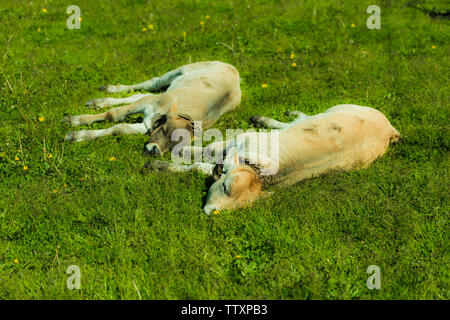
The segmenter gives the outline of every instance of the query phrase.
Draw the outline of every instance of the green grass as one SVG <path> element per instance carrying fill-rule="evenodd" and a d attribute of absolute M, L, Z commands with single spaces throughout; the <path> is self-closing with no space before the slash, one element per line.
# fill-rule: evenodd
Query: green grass
<path fill-rule="evenodd" d="M 445 1 L 381 1 L 381 30 L 366 29 L 367 7 L 375 1 L 266 1 L 152 1 L 126 0 L 104 1 L 76 0 L 83 17 L 80 30 L 66 29 L 68 1 L 32 1 L 0 0 L 0 299 L 138 299 L 137 288 L 143 299 L 449 299 L 449 97 L 449 20 L 430 18 L 422 8 L 445 10 Z M 333 173 L 299 183 L 287 189 L 272 187 L 275 196 L 257 202 L 253 207 L 208 217 L 200 211 L 211 180 L 199 173 L 180 174 L 140 171 L 148 159 L 142 150 L 147 136 L 109 137 L 77 144 L 66 144 L 62 138 L 72 129 L 59 121 L 65 116 L 94 112 L 83 107 L 87 100 L 106 95 L 96 90 L 101 84 L 138 83 L 187 63 L 208 60 L 219 60 L 233 64 L 241 72 L 243 97 L 241 106 L 218 121 L 216 128 L 250 128 L 248 119 L 255 114 L 287 120 L 283 111 L 297 109 L 312 115 L 340 103 L 366 104 L 383 112 L 404 137 L 367 170 Z M 80 290 L 67 290 L 67 266 L 78 265 L 82 274 Z M 368 265 L 381 267 L 381 290 L 369 290 L 366 286 Z M 111 125 L 105 122 L 92 127 L 105 128 Z M 141 30 L 152 23 L 155 30 Z"/>

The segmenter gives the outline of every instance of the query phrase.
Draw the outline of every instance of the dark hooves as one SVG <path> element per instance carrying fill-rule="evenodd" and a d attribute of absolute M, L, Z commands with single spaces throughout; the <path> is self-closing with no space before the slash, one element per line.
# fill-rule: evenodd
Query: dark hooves
<path fill-rule="evenodd" d="M 108 86 L 102 86 L 98 89 L 101 91 L 106 91 L 107 87 Z"/>
<path fill-rule="evenodd" d="M 144 166 L 144 169 L 151 169 L 152 163 L 152 161 L 148 161 Z"/>
<path fill-rule="evenodd" d="M 256 126 L 259 126 L 261 121 L 261 116 L 254 116 L 250 118 L 250 123 Z"/>
<path fill-rule="evenodd" d="M 147 171 L 147 170 L 154 171 L 158 171 L 167 170 L 168 166 L 169 168 L 170 163 L 165 161 L 154 160 L 152 161 L 148 161 L 144 166 L 144 170 Z"/>

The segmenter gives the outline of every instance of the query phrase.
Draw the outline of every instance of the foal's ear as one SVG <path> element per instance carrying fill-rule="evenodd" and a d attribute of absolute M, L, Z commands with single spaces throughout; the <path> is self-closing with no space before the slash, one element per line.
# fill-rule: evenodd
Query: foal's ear
<path fill-rule="evenodd" d="M 223 170 L 223 164 L 216 164 L 213 169 L 213 173 L 212 174 L 214 181 L 216 181 L 222 176 Z"/>
<path fill-rule="evenodd" d="M 167 116 L 167 115 L 162 114 L 164 115 L 158 115 L 160 116 L 156 117 L 153 123 L 152 129 L 151 129 L 152 131 L 156 129 L 166 123 L 168 119 Z"/>
<path fill-rule="evenodd" d="M 226 157 L 224 163 L 224 164 L 229 165 L 239 166 L 239 156 L 236 147 L 233 147 L 227 152 Z"/>
<path fill-rule="evenodd" d="M 177 115 L 178 111 L 177 102 L 177 97 L 175 97 L 173 101 L 171 106 L 169 108 L 167 112 L 167 114 L 168 118 L 173 118 Z"/>

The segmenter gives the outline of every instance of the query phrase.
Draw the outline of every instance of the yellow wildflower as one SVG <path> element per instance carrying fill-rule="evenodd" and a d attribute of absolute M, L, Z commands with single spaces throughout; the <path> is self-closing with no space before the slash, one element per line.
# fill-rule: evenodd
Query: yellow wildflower
<path fill-rule="evenodd" d="M 37 29 L 37 32 L 41 32 L 41 28 L 39 26 Z"/>
<path fill-rule="evenodd" d="M 350 25 L 353 29 L 355 26 L 355 24 L 353 23 Z"/>
<path fill-rule="evenodd" d="M 200 21 L 201 28 L 202 27 L 204 26 L 204 22 L 202 21 Z"/>
<path fill-rule="evenodd" d="M 292 67 L 297 67 L 297 65 L 294 61 L 292 64 Z"/>
<path fill-rule="evenodd" d="M 213 213 L 215 215 L 219 215 L 220 212 L 218 210 L 214 210 Z"/>
<path fill-rule="evenodd" d="M 113 156 L 109 158 L 109 162 L 110 160 L 111 162 L 116 160 L 117 159 Z"/>
<path fill-rule="evenodd" d="M 238 259 L 242 258 L 242 256 L 238 255 L 236 255 L 235 258 Z"/>
<path fill-rule="evenodd" d="M 187 36 L 187 34 L 184 30 L 183 32 L 183 37 L 186 38 Z"/>
<path fill-rule="evenodd" d="M 1 152 L 0 155 L 0 157 L 2 157 L 6 156 L 6 153 L 5 152 Z"/>
<path fill-rule="evenodd" d="M 154 25 L 153 24 L 149 24 L 148 27 L 150 30 L 154 30 Z"/>
<path fill-rule="evenodd" d="M 211 18 L 209 17 L 211 16 L 207 15 L 204 17 L 208 20 Z"/>
<path fill-rule="evenodd" d="M 48 158 L 50 159 L 54 156 L 52 154 L 48 154 L 47 157 Z"/>
<path fill-rule="evenodd" d="M 29 167 L 25 165 L 23 168 L 25 171 L 29 170 Z"/>
<path fill-rule="evenodd" d="M 436 45 L 432 45 L 432 49 L 436 49 Z"/>
<path fill-rule="evenodd" d="M 83 19 L 81 16 L 79 19 L 80 23 Z"/>
<path fill-rule="evenodd" d="M 264 83 L 262 84 L 261 85 L 262 88 L 266 88 L 269 86 L 265 83 Z"/>
<path fill-rule="evenodd" d="M 41 116 L 40 117 L 39 115 L 38 120 L 41 122 L 45 121 L 45 118 Z"/>
<path fill-rule="evenodd" d="M 46 8 L 43 8 L 42 11 L 43 13 L 47 13 L 48 12 Z"/>
<path fill-rule="evenodd" d="M 142 30 L 144 32 L 148 31 L 147 30 L 147 28 L 143 27 Z"/>
<path fill-rule="evenodd" d="M 16 264 L 20 263 L 19 262 L 17 258 L 12 261 Z"/>
<path fill-rule="evenodd" d="M 291 52 L 290 57 L 291 60 L 295 58 L 295 54 L 293 52 L 292 54 Z"/>
<path fill-rule="evenodd" d="M 56 188 L 55 190 L 54 188 L 53 193 L 55 193 L 55 194 L 59 192 Z"/>
<path fill-rule="evenodd" d="M 15 156 L 15 160 L 18 161 L 20 160 L 18 156 Z"/>

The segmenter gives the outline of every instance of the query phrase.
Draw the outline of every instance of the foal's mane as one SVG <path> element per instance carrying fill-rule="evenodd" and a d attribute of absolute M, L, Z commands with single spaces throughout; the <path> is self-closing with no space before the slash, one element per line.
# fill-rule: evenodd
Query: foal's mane
<path fill-rule="evenodd" d="M 273 175 L 264 175 L 261 173 L 262 169 L 261 166 L 249 161 L 248 159 L 243 159 L 243 161 L 240 160 L 241 165 L 243 165 L 249 167 L 249 169 L 255 173 L 258 179 L 261 183 L 263 188 L 270 185 L 274 184 L 275 180 Z M 213 176 L 214 180 L 218 180 L 222 174 L 223 170 L 223 163 L 218 163 L 214 166 L 213 171 Z"/>
<path fill-rule="evenodd" d="M 166 123 L 168 120 L 167 114 L 161 114 L 161 115 L 157 117 L 155 121 L 151 131 L 153 131 L 157 129 Z M 176 117 L 189 121 L 192 127 L 194 127 L 194 123 L 192 117 L 189 117 L 191 116 L 184 114 L 180 113 L 176 115 L 178 116 Z"/>

